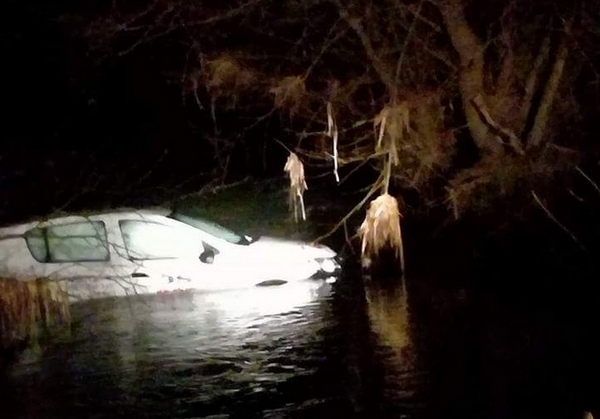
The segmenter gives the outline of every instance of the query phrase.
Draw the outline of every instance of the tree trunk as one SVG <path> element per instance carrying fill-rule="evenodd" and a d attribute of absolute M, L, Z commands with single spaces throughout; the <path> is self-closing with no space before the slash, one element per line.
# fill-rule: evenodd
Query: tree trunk
<path fill-rule="evenodd" d="M 497 152 L 501 146 L 493 137 L 485 123 L 481 118 L 472 102 L 478 97 L 484 98 L 484 48 L 481 42 L 470 28 L 464 13 L 464 6 L 461 0 L 447 0 L 439 6 L 442 16 L 453 46 L 457 52 L 460 60 L 459 83 L 463 108 L 470 132 L 475 143 L 481 152 L 486 153 Z"/>

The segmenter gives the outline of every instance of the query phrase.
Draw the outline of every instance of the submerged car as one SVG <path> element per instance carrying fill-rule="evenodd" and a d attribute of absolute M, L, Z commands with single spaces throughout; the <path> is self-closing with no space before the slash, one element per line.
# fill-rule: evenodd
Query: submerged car
<path fill-rule="evenodd" d="M 187 290 L 204 290 L 208 291 L 283 284 L 311 278 L 336 276 L 341 270 L 335 251 L 325 246 L 268 237 L 253 238 L 233 231 L 206 219 L 160 210 L 128 210 L 100 213 L 86 216 L 72 215 L 0 228 L 0 276 L 25 280 L 44 278 L 57 281 L 72 301 L 138 294 L 149 294 Z"/>

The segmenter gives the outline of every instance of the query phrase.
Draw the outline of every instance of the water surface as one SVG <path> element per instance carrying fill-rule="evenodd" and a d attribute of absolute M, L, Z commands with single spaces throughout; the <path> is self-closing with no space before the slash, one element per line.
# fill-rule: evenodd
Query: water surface
<path fill-rule="evenodd" d="M 598 372 L 597 346 L 589 341 L 596 319 L 582 320 L 583 313 L 566 314 L 557 306 L 512 305 L 508 300 L 467 289 L 449 289 L 424 281 L 392 279 L 383 285 L 364 284 L 359 277 L 348 277 L 334 284 L 309 281 L 293 285 L 236 292 L 202 293 L 113 300 L 78 305 L 73 308 L 74 321 L 69 335 L 37 354 L 28 356 L 1 381 L 0 418 L 64 419 L 71 418 L 333 418 L 542 418 L 582 417 L 583 410 L 597 409 L 600 392 L 594 374 Z"/>

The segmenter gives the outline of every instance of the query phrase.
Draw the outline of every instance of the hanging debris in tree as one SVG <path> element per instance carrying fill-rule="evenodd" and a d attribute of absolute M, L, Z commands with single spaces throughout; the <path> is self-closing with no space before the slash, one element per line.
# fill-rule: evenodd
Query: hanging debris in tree
<path fill-rule="evenodd" d="M 298 76 L 289 76 L 276 80 L 269 91 L 274 97 L 274 103 L 277 108 L 287 109 L 291 116 L 297 114 L 304 101 L 307 92 L 305 82 L 303 78 Z"/>
<path fill-rule="evenodd" d="M 334 162 L 334 175 L 337 183 L 341 182 L 340 181 L 338 170 L 339 165 L 338 158 L 338 128 L 335 120 L 333 115 L 333 111 L 331 102 L 327 102 L 327 113 L 328 127 L 326 135 L 333 139 L 333 154 L 332 154 Z"/>
<path fill-rule="evenodd" d="M 377 256 L 379 252 L 389 246 L 395 251 L 401 265 L 401 269 L 404 270 L 404 258 L 403 243 L 400 222 L 401 216 L 396 198 L 386 193 L 384 193 L 370 203 L 365 219 L 359 229 L 359 233 L 362 240 L 361 252 L 363 256 L 372 257 Z"/>
<path fill-rule="evenodd" d="M 299 209 L 303 220 L 306 220 L 306 214 L 303 197 L 305 190 L 307 190 L 307 186 L 304 173 L 304 166 L 296 154 L 291 151 L 283 171 L 287 172 L 290 180 L 289 199 L 290 208 L 294 210 L 294 218 L 297 223 L 298 221 L 298 215 Z"/>
<path fill-rule="evenodd" d="M 376 147 L 376 151 L 387 151 L 394 166 L 398 165 L 399 159 L 398 150 L 402 149 L 402 142 L 410 131 L 410 110 L 407 102 L 401 102 L 401 103 L 385 106 L 374 121 L 374 128 L 378 131 Z"/>

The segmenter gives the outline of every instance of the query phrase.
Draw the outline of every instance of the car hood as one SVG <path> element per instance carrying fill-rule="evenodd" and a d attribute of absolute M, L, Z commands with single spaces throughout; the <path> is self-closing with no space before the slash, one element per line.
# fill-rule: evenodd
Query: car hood
<path fill-rule="evenodd" d="M 293 258 L 300 257 L 308 259 L 323 258 L 331 258 L 336 256 L 336 252 L 327 246 L 316 244 L 311 244 L 303 242 L 265 236 L 262 236 L 248 246 L 254 251 L 268 254 L 274 257 Z"/>

